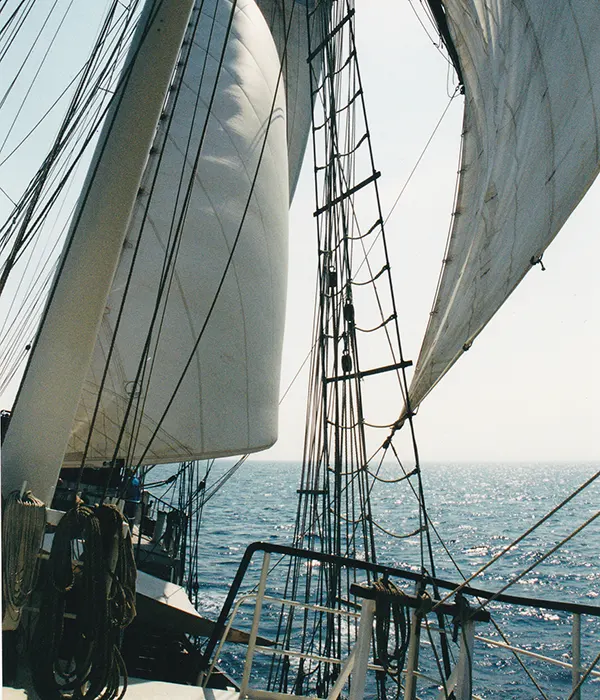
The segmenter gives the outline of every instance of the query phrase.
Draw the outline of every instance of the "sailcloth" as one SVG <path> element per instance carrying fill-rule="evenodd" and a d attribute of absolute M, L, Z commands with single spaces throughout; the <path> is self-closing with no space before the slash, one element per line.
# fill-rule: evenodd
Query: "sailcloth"
<path fill-rule="evenodd" d="M 322 39 L 331 7 L 331 2 L 323 2 L 315 9 L 313 0 L 309 5 L 310 16 L 307 23 L 307 0 L 257 0 L 258 5 L 267 21 L 283 66 L 286 95 L 290 201 L 293 197 L 300 173 L 310 129 L 312 114 L 312 105 L 310 79 L 307 61 L 309 46 L 308 23 L 310 23 L 311 45 L 319 45 Z"/>
<path fill-rule="evenodd" d="M 410 390 L 412 408 L 416 408 L 426 395 L 464 352 L 548 246 L 591 185 L 600 168 L 600 3 L 596 0 L 445 0 L 447 19 L 460 60 L 466 96 L 461 172 L 454 221 L 436 297 Z"/>
<path fill-rule="evenodd" d="M 254 0 L 238 0 L 234 10 L 231 0 L 198 2 L 179 69 L 150 158 L 106 309 L 66 455 L 66 463 L 80 462 L 85 451 L 88 464 L 122 456 L 131 461 L 162 462 L 244 453 L 268 447 L 276 440 L 280 361 L 285 308 L 289 195 L 285 96 L 276 47 L 264 18 Z M 99 403 L 90 443 L 86 446 L 98 395 Z"/>

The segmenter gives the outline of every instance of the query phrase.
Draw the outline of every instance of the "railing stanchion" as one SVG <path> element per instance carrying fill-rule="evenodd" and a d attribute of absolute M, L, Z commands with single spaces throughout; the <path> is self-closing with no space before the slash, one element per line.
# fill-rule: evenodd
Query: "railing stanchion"
<path fill-rule="evenodd" d="M 248 643 L 246 659 L 244 669 L 242 683 L 240 689 L 240 698 L 246 697 L 247 693 L 258 632 L 263 601 L 266 585 L 266 581 L 270 564 L 270 553 L 265 551 L 264 556 L 259 585 L 257 593 L 255 608 L 250 636 Z"/>
<path fill-rule="evenodd" d="M 471 700 L 472 694 L 472 667 L 475 625 L 474 620 L 463 620 L 462 625 L 462 636 L 458 663 L 457 678 L 454 694 L 457 700 Z"/>
<path fill-rule="evenodd" d="M 362 602 L 361 614 L 356 643 L 356 654 L 353 668 L 349 700 L 363 700 L 373 629 L 373 622 L 375 614 L 376 603 L 375 600 L 364 599 Z"/>
<path fill-rule="evenodd" d="M 417 677 L 415 674 L 418 668 L 419 650 L 420 644 L 421 616 L 419 612 L 415 610 L 412 616 L 406 674 L 404 700 L 415 700 L 416 696 L 416 683 Z"/>
<path fill-rule="evenodd" d="M 572 687 L 574 691 L 573 700 L 581 700 L 581 693 L 578 687 L 581 675 L 581 616 L 578 612 L 573 614 L 572 633 Z"/>

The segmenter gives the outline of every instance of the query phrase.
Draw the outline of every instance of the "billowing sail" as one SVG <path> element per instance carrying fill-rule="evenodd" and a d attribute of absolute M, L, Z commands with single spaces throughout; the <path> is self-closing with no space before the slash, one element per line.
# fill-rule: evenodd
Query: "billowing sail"
<path fill-rule="evenodd" d="M 271 33 L 254 0 L 238 0 L 234 10 L 231 0 L 198 2 L 181 61 L 150 158 L 106 309 L 69 445 L 66 462 L 81 461 L 99 394 L 98 410 L 86 456 L 87 463 L 122 457 L 134 462 L 163 462 L 242 453 L 266 448 L 276 440 L 280 361 L 285 309 L 289 194 L 285 98 L 280 63 Z"/>
<path fill-rule="evenodd" d="M 286 91 L 290 198 L 292 200 L 299 176 L 310 128 L 312 112 L 309 73 L 307 61 L 308 51 L 308 30 L 306 0 L 256 0 L 269 26 L 283 66 Z M 329 10 L 329 3 L 322 2 L 316 12 L 311 1 L 310 25 L 313 44 L 318 44 L 323 34 L 324 22 Z"/>
<path fill-rule="evenodd" d="M 410 391 L 411 403 L 414 409 L 471 343 L 545 250 L 592 183 L 600 168 L 600 4 L 597 0 L 444 0 L 449 27 L 461 64 L 466 98 L 461 173 L 454 222 L 445 258 L 442 275 Z"/>

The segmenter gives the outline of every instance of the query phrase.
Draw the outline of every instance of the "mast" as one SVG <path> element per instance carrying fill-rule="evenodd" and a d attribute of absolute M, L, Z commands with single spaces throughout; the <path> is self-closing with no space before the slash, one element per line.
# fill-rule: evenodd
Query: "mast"
<path fill-rule="evenodd" d="M 47 503 L 51 501 L 83 383 L 139 186 L 193 4 L 192 0 L 153 0 L 146 4 L 131 47 L 121 83 L 101 135 L 79 202 L 50 297 L 15 404 L 11 421 L 3 446 L 2 490 L 5 495 L 27 482 L 28 488 Z"/>
<path fill-rule="evenodd" d="M 324 0 L 312 8 L 307 5 L 311 91 L 313 102 L 313 148 L 319 273 L 303 464 L 293 545 L 331 555 L 334 559 L 313 569 L 293 559 L 288 570 L 284 597 L 320 606 L 316 613 L 292 613 L 280 621 L 277 642 L 288 649 L 301 628 L 302 652 L 312 656 L 294 667 L 286 661 L 271 663 L 270 690 L 323 697 L 329 693 L 339 675 L 339 667 L 325 660 L 349 655 L 357 631 L 340 622 L 340 616 L 323 610 L 353 611 L 357 604 L 350 589 L 356 578 L 365 573 L 343 568 L 339 562 L 345 557 L 374 563 L 378 561 L 375 532 L 378 527 L 371 506 L 371 496 L 385 459 L 398 459 L 392 443 L 397 432 L 396 415 L 388 414 L 380 399 L 383 392 L 403 403 L 407 387 L 405 369 L 412 364 L 403 357 L 377 180 L 380 174 L 375 166 L 354 37 L 354 2 L 333 3 Z M 406 480 L 414 495 L 420 523 L 413 532 L 397 536 L 421 537 L 422 571 L 433 571 L 416 448 L 410 419 L 408 429 L 411 470 L 399 463 L 402 475 L 396 481 Z"/>

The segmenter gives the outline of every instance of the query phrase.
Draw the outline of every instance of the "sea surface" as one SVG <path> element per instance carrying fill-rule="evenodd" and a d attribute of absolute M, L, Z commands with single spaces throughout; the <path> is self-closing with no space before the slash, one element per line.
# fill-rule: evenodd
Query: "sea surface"
<path fill-rule="evenodd" d="M 516 539 L 600 469 L 600 464 L 537 463 L 489 464 L 425 464 L 422 471 L 429 516 L 444 543 L 432 538 L 438 577 L 459 582 L 469 576 Z M 200 612 L 213 617 L 218 614 L 246 547 L 256 540 L 290 545 L 293 534 L 301 464 L 248 461 L 205 506 L 200 539 Z M 522 570 L 531 569 L 507 590 L 509 594 L 600 606 L 600 517 L 542 561 L 541 557 L 598 512 L 600 507 L 600 478 L 473 581 L 472 586 L 496 591 L 513 581 Z M 523 659 L 542 690 L 536 689 L 510 651 L 493 649 L 481 641 L 475 642 L 473 692 L 483 698 L 529 700 L 536 698 L 568 698 L 571 686 L 571 671 L 532 659 Z M 493 602 L 488 608 L 508 640 L 534 653 L 570 662 L 572 614 Z M 389 533 L 411 532 L 418 522 L 413 497 L 398 484 L 381 484 L 372 494 L 374 520 Z M 378 562 L 405 569 L 419 570 L 419 538 L 399 539 L 378 529 Z M 582 616 L 582 659 L 589 664 L 600 652 L 600 617 Z M 223 653 L 224 666 L 239 678 L 243 652 Z M 582 690 L 582 698 L 600 698 L 600 676 L 588 680 Z M 259 559 L 251 566 L 243 587 L 247 591 L 256 584 L 260 566 Z M 437 697 L 437 687 L 432 683 L 419 685 L 419 698 Z M 481 624 L 476 631 L 486 638 L 499 640 L 499 633 L 489 624 Z M 252 607 L 244 607 L 235 625 L 248 628 Z M 268 617 L 259 633 L 263 635 L 275 634 Z M 206 486 L 231 464 L 225 463 L 213 471 Z M 152 478 L 168 471 L 169 467 L 157 467 Z M 260 663 L 252 681 L 260 683 Z"/>

